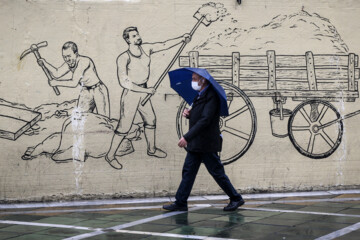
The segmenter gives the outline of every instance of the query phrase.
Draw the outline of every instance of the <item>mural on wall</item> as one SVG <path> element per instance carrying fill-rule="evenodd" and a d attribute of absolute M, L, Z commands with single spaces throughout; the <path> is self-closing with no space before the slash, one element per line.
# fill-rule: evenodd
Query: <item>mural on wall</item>
<path fill-rule="evenodd" d="M 124 30 L 123 37 L 129 46 L 128 50 L 122 53 L 117 59 L 117 67 L 119 83 L 124 89 L 121 96 L 120 105 L 120 115 L 119 122 L 112 140 L 111 146 L 109 151 L 105 157 L 106 161 L 115 169 L 123 168 L 116 157 L 117 148 L 121 144 L 131 127 L 136 114 L 139 113 L 144 123 L 144 132 L 147 143 L 147 155 L 163 159 L 167 156 L 166 152 L 156 147 L 155 141 L 156 117 L 150 98 L 154 93 L 185 47 L 190 41 L 195 32 L 201 24 L 207 26 L 225 16 L 226 10 L 222 4 L 209 3 L 204 5 L 195 12 L 194 17 L 197 21 L 190 33 L 177 38 L 158 43 L 146 43 L 142 44 L 142 40 L 136 27 L 129 27 Z M 169 49 L 176 46 L 182 43 L 179 49 L 155 84 L 153 88 L 148 88 L 147 85 L 150 73 L 150 56 L 154 53 Z"/>
<path fill-rule="evenodd" d="M 53 88 L 56 95 L 60 94 L 59 87 L 74 87 L 81 86 L 79 99 L 61 104 L 44 104 L 33 110 L 37 113 L 37 122 L 42 115 L 42 121 L 52 118 L 61 119 L 62 123 L 61 131 L 51 134 L 41 142 L 34 146 L 28 147 L 21 159 L 30 160 L 42 155 L 48 156 L 56 162 L 68 162 L 73 160 L 84 161 L 89 157 L 99 158 L 103 157 L 114 169 L 122 169 L 122 165 L 117 158 L 134 152 L 132 141 L 141 140 L 140 136 L 143 132 L 147 143 L 147 154 L 152 157 L 163 158 L 167 156 L 166 152 L 156 147 L 156 116 L 150 98 L 155 92 L 157 88 L 177 59 L 187 43 L 190 42 L 192 36 L 201 24 L 207 26 L 212 22 L 216 21 L 225 16 L 226 10 L 222 4 L 209 3 L 202 6 L 193 16 L 198 20 L 191 32 L 177 38 L 155 43 L 143 43 L 139 33 L 136 27 L 129 27 L 124 30 L 123 37 L 129 47 L 126 51 L 120 54 L 116 61 L 118 81 L 123 90 L 120 105 L 120 120 L 110 119 L 110 103 L 107 89 L 98 76 L 94 63 L 90 58 L 80 55 L 77 45 L 73 42 L 66 42 L 62 48 L 64 62 L 60 67 L 56 68 L 40 56 L 39 49 L 48 45 L 46 41 L 33 45 L 21 55 L 20 60 L 30 53 L 34 54 L 39 65 L 46 75 L 49 85 Z M 150 72 L 151 55 L 174 47 L 181 43 L 182 44 L 162 75 L 158 80 L 154 87 L 147 87 Z M 30 135 L 38 134 L 48 128 L 36 126 L 34 120 L 25 134 Z M 102 140 L 100 145 L 98 139 Z"/>
<path fill-rule="evenodd" d="M 292 54 L 300 52 L 313 51 L 318 53 L 335 54 L 348 54 L 349 48 L 342 38 L 340 34 L 330 20 L 316 13 L 311 13 L 303 7 L 301 10 L 293 13 L 281 14 L 274 16 L 270 21 L 259 26 L 254 26 L 247 28 L 241 28 L 242 24 L 237 21 L 235 16 L 231 16 L 226 27 L 210 32 L 208 37 L 204 41 L 193 48 L 194 51 L 209 52 L 214 52 L 225 48 L 228 53 L 232 51 L 237 52 L 239 51 L 254 54 L 263 54 L 268 50 L 280 50 L 283 46 L 287 47 L 287 53 Z"/>
<path fill-rule="evenodd" d="M 224 137 L 222 160 L 225 164 L 230 163 L 240 158 L 249 148 L 254 140 L 257 126 L 256 111 L 249 97 L 266 97 L 271 98 L 276 107 L 270 111 L 270 124 L 273 137 L 289 137 L 291 142 L 298 151 L 305 156 L 316 159 L 329 157 L 339 147 L 343 133 L 343 120 L 356 115 L 360 113 L 357 111 L 341 116 L 339 112 L 330 102 L 336 101 L 353 102 L 359 97 L 356 82 L 359 77 L 358 56 L 352 53 L 348 55 L 315 55 L 310 51 L 303 55 L 276 55 L 274 51 L 268 50 L 265 55 L 242 55 L 238 52 L 233 52 L 230 56 L 201 55 L 196 51 L 190 52 L 188 57 L 184 56 L 180 58 L 180 67 L 200 67 L 207 68 L 214 78 L 219 81 L 226 91 L 229 109 L 229 116 L 221 118 L 220 123 L 221 132 Z M 177 130 L 179 138 L 186 131 L 188 123 L 181 113 L 187 106 L 185 100 L 181 105 L 177 115 Z M 302 102 L 292 111 L 283 107 L 288 99 Z M 332 64 L 334 60 L 341 62 L 341 66 Z"/>
<path fill-rule="evenodd" d="M 270 124 L 273 137 L 288 137 L 298 152 L 307 157 L 316 159 L 329 157 L 340 145 L 343 133 L 343 124 L 342 120 L 357 115 L 360 111 L 355 112 L 341 116 L 339 112 L 330 102 L 354 102 L 359 96 L 357 85 L 357 81 L 360 77 L 358 65 L 358 55 L 351 53 L 336 29 L 327 18 L 322 17 L 316 13 L 311 14 L 303 9 L 299 12 L 291 14 L 275 16 L 270 22 L 258 27 L 253 27 L 246 29 L 239 28 L 236 20 L 232 17 L 231 22 L 227 29 L 212 32 L 204 42 L 193 48 L 189 55 L 180 57 L 179 62 L 180 67 L 200 67 L 207 68 L 214 78 L 220 82 L 227 92 L 229 110 L 230 116 L 222 117 L 220 121 L 221 132 L 224 138 L 222 161 L 226 164 L 236 161 L 248 150 L 255 138 L 257 122 L 255 109 L 249 97 L 267 97 L 272 98 L 275 108 L 270 111 Z M 295 41 L 299 37 L 306 44 L 294 46 L 297 51 L 304 47 L 305 55 L 276 55 L 274 50 Z M 188 106 L 183 102 L 177 115 L 177 130 L 179 138 L 187 127 L 186 119 L 182 117 L 181 112 Z M 294 101 L 302 101 L 293 111 L 283 106 L 290 97 Z M 201 54 L 224 49 L 232 51 L 232 55 L 209 55 Z M 329 51 L 325 54 L 314 54 L 308 49 L 310 45 L 314 50 Z M 245 45 L 247 54 L 241 55 L 239 51 L 243 50 Z"/>
<path fill-rule="evenodd" d="M 0 101 L 0 116 L 12 122 L 16 121 L 20 124 L 9 130 L 10 124 L 0 121 L 0 138 L 15 140 L 22 135 L 37 135 L 50 129 L 55 125 L 61 127 L 60 131 L 50 132 L 44 140 L 27 148 L 21 159 L 30 160 L 44 154 L 56 162 L 85 161 L 88 157 L 103 158 L 115 169 L 122 169 L 121 157 L 134 152 L 133 142 L 145 138 L 147 149 L 135 149 L 146 153 L 149 157 L 167 158 L 166 150 L 158 148 L 156 142 L 157 135 L 156 130 L 156 116 L 151 98 L 172 67 L 206 67 L 212 75 L 224 88 L 227 94 L 230 115 L 219 120 L 224 142 L 221 157 L 224 164 L 232 163 L 244 155 L 251 146 L 255 138 L 258 122 L 255 108 L 250 99 L 257 97 L 268 98 L 276 105 L 270 112 L 270 128 L 274 137 L 288 137 L 295 148 L 304 156 L 315 159 L 329 157 L 339 147 L 343 133 L 343 120 L 359 113 L 358 111 L 342 116 L 330 102 L 334 101 L 353 102 L 359 97 L 357 83 L 359 77 L 358 56 L 351 53 L 334 26 L 329 20 L 315 13 L 311 14 L 303 9 L 297 13 L 275 16 L 269 23 L 247 29 L 239 29 L 237 20 L 229 14 L 223 4 L 208 3 L 201 6 L 194 15 L 196 22 L 189 34 L 161 42 L 143 43 L 139 32 L 136 27 L 128 26 L 124 31 L 123 37 L 129 48 L 120 54 L 116 61 L 118 82 L 123 89 L 120 102 L 120 116 L 116 119 L 109 118 L 111 106 L 107 87 L 102 83 L 91 58 L 80 55 L 81 47 L 72 42 L 66 42 L 61 50 L 65 62 L 58 69 L 40 56 L 40 49 L 47 46 L 47 41 L 32 45 L 20 56 L 23 58 L 30 54 L 34 54 L 56 96 L 69 87 L 82 86 L 77 100 L 70 100 L 60 104 L 52 103 L 45 103 L 33 109 L 19 104 Z M 148 86 L 152 54 L 176 47 L 181 45 L 154 86 Z M 231 24 L 224 29 L 218 28 L 204 39 L 201 44 L 194 46 L 187 56 L 180 56 L 182 52 L 200 26 L 207 26 L 225 18 L 231 18 Z M 278 46 L 290 43 L 300 36 L 306 44 L 296 46 L 297 50 L 303 50 L 304 54 L 296 55 L 291 52 L 286 55 L 277 55 Z M 176 128 L 179 138 L 187 130 L 188 124 L 181 114 L 187 103 L 181 102 L 176 119 Z M 294 110 L 283 108 L 289 99 L 301 102 Z M 212 55 L 222 49 L 233 53 L 226 55 Z"/>
<path fill-rule="evenodd" d="M 123 37 L 129 46 L 128 50 L 120 54 L 117 60 L 117 73 L 119 82 L 123 89 L 120 102 L 120 114 L 119 121 L 114 134 L 109 152 L 105 156 L 106 161 L 115 169 L 121 169 L 122 166 L 116 157 L 116 151 L 128 134 L 133 124 L 136 113 L 140 115 L 143 121 L 144 133 L 147 143 L 147 155 L 159 158 L 164 158 L 168 155 L 164 151 L 156 147 L 156 116 L 150 99 L 143 103 L 144 99 L 155 93 L 156 89 L 152 87 L 147 87 L 147 83 L 149 79 L 150 71 L 151 55 L 158 52 L 172 48 L 183 42 L 185 44 L 190 41 L 191 36 L 187 34 L 177 38 L 157 43 L 142 43 L 142 40 L 136 27 L 127 27 L 123 33 Z"/>

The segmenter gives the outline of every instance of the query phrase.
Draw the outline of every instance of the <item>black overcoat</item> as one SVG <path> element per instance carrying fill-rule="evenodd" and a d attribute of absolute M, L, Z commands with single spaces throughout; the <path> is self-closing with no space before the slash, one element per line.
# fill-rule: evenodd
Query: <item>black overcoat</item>
<path fill-rule="evenodd" d="M 211 84 L 200 96 L 195 98 L 189 117 L 189 131 L 183 136 L 188 143 L 186 149 L 186 150 L 194 152 L 221 152 L 222 138 L 220 135 L 219 121 L 220 119 L 220 101 L 218 95 L 213 88 Z"/>

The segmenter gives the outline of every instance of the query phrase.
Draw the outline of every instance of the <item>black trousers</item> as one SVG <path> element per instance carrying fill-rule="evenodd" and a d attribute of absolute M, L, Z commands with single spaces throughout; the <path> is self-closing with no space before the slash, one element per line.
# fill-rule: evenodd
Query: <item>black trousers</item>
<path fill-rule="evenodd" d="M 197 174 L 201 163 L 204 163 L 208 171 L 212 176 L 217 183 L 228 196 L 229 196 L 230 200 L 238 201 L 242 198 L 240 194 L 234 188 L 226 174 L 223 166 L 217 153 L 206 153 L 192 152 L 188 152 L 185 161 L 183 168 L 182 175 L 182 180 L 175 196 L 176 200 L 176 204 L 180 206 L 187 206 L 187 200 L 189 196 L 191 191 Z"/>

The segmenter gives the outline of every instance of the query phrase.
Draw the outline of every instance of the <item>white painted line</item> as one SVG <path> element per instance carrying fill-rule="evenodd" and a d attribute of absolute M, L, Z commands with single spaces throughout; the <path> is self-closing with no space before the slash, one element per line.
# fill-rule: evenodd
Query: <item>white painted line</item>
<path fill-rule="evenodd" d="M 68 209 L 60 210 L 62 209 L 56 210 L 37 210 L 25 211 L 5 212 L 0 212 L 0 215 L 8 215 L 29 214 L 37 214 L 46 213 L 44 214 L 51 213 L 62 213 L 83 212 L 101 212 L 112 211 L 133 210 L 156 209 L 162 209 L 162 205 L 157 205 L 155 206 L 143 206 L 131 207 L 111 208 L 99 208 L 79 209 Z M 213 205 L 208 204 L 196 204 L 194 205 L 189 205 L 189 207 L 209 207 Z"/>
<path fill-rule="evenodd" d="M 192 196 L 188 198 L 188 201 L 205 201 L 207 200 L 205 196 Z M 175 197 L 172 197 L 170 198 L 172 202 L 175 202 L 176 201 Z"/>
<path fill-rule="evenodd" d="M 138 231 L 124 230 L 116 230 L 116 232 L 122 233 L 137 234 L 145 235 L 158 236 L 165 237 L 178 238 L 193 239 L 197 239 L 216 240 L 225 240 L 223 239 L 230 240 L 241 240 L 239 239 L 221 238 L 209 237 L 205 236 L 191 235 L 186 235 L 169 233 L 165 233 L 149 232 Z"/>
<path fill-rule="evenodd" d="M 82 201 L 60 202 L 38 203 L 34 203 L 12 204 L 0 204 L 0 209 L 26 208 L 36 208 L 57 207 L 64 207 L 85 206 L 96 206 L 101 205 L 132 204 L 153 203 L 157 203 L 168 202 L 171 200 L 168 198 L 151 198 L 147 199 L 132 199 L 110 200 L 102 200 Z"/>
<path fill-rule="evenodd" d="M 130 227 L 138 225 L 157 220 L 177 215 L 185 213 L 184 211 L 177 211 L 173 212 L 168 212 L 161 215 L 159 215 L 139 220 L 128 223 L 123 224 L 97 231 L 91 233 L 87 233 L 79 235 L 64 239 L 65 240 L 77 240 L 100 235 L 106 233 L 107 230 L 119 230 Z M 207 207 L 209 207 L 212 205 L 205 205 L 205 204 L 198 207 L 195 207 L 188 210 L 192 211 L 200 209 Z"/>
<path fill-rule="evenodd" d="M 266 198 L 275 198 L 294 197 L 307 197 L 316 196 L 320 196 L 333 195 L 329 193 L 324 191 L 319 191 L 317 192 L 299 192 L 281 193 L 272 193 L 258 194 L 244 195 L 242 196 L 247 198 L 250 197 L 251 199 Z"/>
<path fill-rule="evenodd" d="M 106 233 L 107 232 L 101 231 L 103 230 L 99 230 L 94 232 L 78 235 L 73 237 L 62 239 L 64 240 L 68 240 L 83 239 L 99 235 Z"/>
<path fill-rule="evenodd" d="M 251 199 L 270 198 L 275 198 L 294 197 L 302 197 L 321 196 L 326 196 L 333 195 L 328 192 L 322 191 L 320 192 L 304 192 L 278 193 L 274 193 L 254 194 L 244 194 L 241 196 L 245 199 Z M 226 195 L 211 195 L 203 197 L 207 200 L 227 200 L 230 198 Z"/>
<path fill-rule="evenodd" d="M 259 208 L 252 208 L 240 207 L 239 209 L 251 210 L 258 211 L 278 212 L 285 213 L 292 213 L 307 214 L 320 215 L 333 216 L 350 217 L 355 217 L 360 218 L 360 215 L 346 214 L 331 213 L 321 212 L 302 211 L 290 210 L 277 209 Z"/>
<path fill-rule="evenodd" d="M 329 240 L 334 239 L 347 234 L 349 233 L 357 230 L 360 229 L 360 222 L 357 223 L 352 225 L 336 231 L 323 236 L 315 239 L 316 240 Z"/>
<path fill-rule="evenodd" d="M 296 197 L 303 197 L 322 196 L 326 196 L 340 194 L 335 191 L 330 192 L 322 191 L 318 191 L 316 192 L 299 192 L 279 193 L 272 193 L 252 194 L 244 194 L 241 196 L 245 199 L 251 199 L 270 198 L 275 198 Z M 206 196 L 202 196 L 207 200 L 227 200 L 230 198 L 226 195 L 208 195 Z M 354 190 L 352 190 L 347 193 L 346 191 L 342 191 L 341 195 L 342 194 L 348 194 L 358 193 Z M 359 192 L 360 194 L 360 190 L 356 190 Z"/>
<path fill-rule="evenodd" d="M 165 218 L 180 214 L 185 213 L 187 212 L 185 211 L 179 211 L 177 212 L 170 212 L 160 215 L 154 216 L 149 218 L 138 220 L 133 222 L 127 223 L 112 227 L 109 229 L 118 230 L 134 226 L 149 222 Z M 193 211 L 212 206 L 210 205 L 200 205 L 202 206 L 197 206 L 193 208 L 189 209 L 189 211 Z"/>
<path fill-rule="evenodd" d="M 57 207 L 89 206 L 93 205 L 94 206 L 100 205 L 131 204 L 156 203 L 160 203 L 172 201 L 174 197 L 161 197 L 159 198 L 148 198 L 130 199 L 108 200 L 102 200 L 80 201 L 59 202 L 41 203 L 34 203 L 12 204 L 0 204 L 0 209 L 29 208 Z M 306 192 L 277 193 L 251 194 L 246 194 L 242 195 L 244 199 L 274 198 L 295 197 L 300 197 L 321 196 L 341 194 L 360 194 L 359 188 L 354 190 L 344 190 L 328 191 Z M 221 200 L 227 200 L 229 196 L 223 195 L 210 195 L 206 196 L 193 196 L 188 199 L 190 201 Z"/>
<path fill-rule="evenodd" d="M 60 228 L 73 229 L 83 230 L 87 230 L 99 232 L 105 229 L 100 228 L 97 228 L 85 227 L 66 225 L 58 224 L 38 223 L 32 222 L 12 221 L 4 220 L 0 220 L 1 225 L 2 224 L 17 225 L 40 226 L 45 227 Z M 121 230 L 119 229 L 114 231 L 121 233 L 138 234 L 147 235 L 158 236 L 169 237 L 178 238 L 197 239 L 222 240 L 225 238 L 213 238 L 204 236 L 190 235 L 173 234 L 169 233 L 146 232 L 144 232 L 138 231 Z M 232 239 L 226 238 L 226 240 L 234 240 Z"/>
<path fill-rule="evenodd" d="M 360 192 L 360 190 L 359 189 L 356 189 L 352 190 L 341 190 L 327 191 L 331 194 L 359 194 Z"/>
<path fill-rule="evenodd" d="M 125 224 L 123 224 L 109 228 L 104 229 L 100 228 L 96 228 L 76 226 L 69 225 L 55 224 L 44 223 L 28 222 L 18 221 L 0 220 L 0 224 L 21 225 L 38 226 L 58 228 L 62 228 L 84 230 L 95 231 L 93 232 L 84 234 L 72 237 L 66 239 L 83 239 L 85 238 L 103 234 L 107 232 L 107 230 L 112 230 L 118 232 L 133 234 L 138 234 L 158 236 L 178 238 L 201 239 L 210 239 L 215 240 L 224 238 L 212 238 L 203 236 L 191 235 L 186 235 L 165 233 L 147 232 L 124 230 L 121 229 L 149 222 L 180 214 L 185 212 L 169 212 L 162 215 L 159 215 Z M 243 207 L 239 209 L 259 211 L 279 212 L 284 213 L 314 214 L 315 215 L 339 216 L 344 217 L 355 217 L 360 218 L 360 215 L 342 214 L 332 213 L 310 212 L 306 211 L 286 210 L 278 209 L 256 208 L 247 208 Z M 360 222 L 355 224 L 339 230 L 316 239 L 317 240 L 324 240 L 333 239 L 347 234 L 353 231 L 360 229 Z M 198 204 L 200 205 L 194 205 L 197 206 L 188 210 L 192 211 L 212 206 L 207 204 Z"/>
<path fill-rule="evenodd" d="M 210 200 L 214 201 L 219 200 L 227 200 L 230 198 L 226 195 L 216 195 L 214 196 L 210 195 L 208 196 L 204 196 L 205 201 L 206 200 Z M 244 195 L 241 196 L 244 198 Z"/>
<path fill-rule="evenodd" d="M 154 209 L 161 209 L 163 205 L 156 205 L 154 206 L 142 206 L 130 207 L 108 208 L 96 208 L 80 209 L 48 210 L 36 210 L 26 211 L 4 212 L 0 212 L 0 215 L 13 215 L 22 214 L 55 213 L 60 213 L 83 212 L 101 212 L 112 211 L 131 210 Z M 333 198 L 331 199 L 315 199 L 293 200 L 287 200 L 265 201 L 256 201 L 246 202 L 245 205 L 262 205 L 278 203 L 282 203 L 284 204 L 289 203 L 293 203 L 316 202 L 337 202 L 356 201 L 360 201 L 360 198 Z M 227 204 L 209 204 L 215 207 L 225 206 Z M 201 204 L 196 204 L 194 205 L 188 205 L 191 206 L 201 206 Z"/>
<path fill-rule="evenodd" d="M 344 190 L 324 191 L 304 192 L 295 192 L 275 193 L 271 193 L 251 194 L 244 194 L 241 196 L 245 199 L 249 199 L 270 198 L 274 198 L 295 197 L 301 197 L 322 196 L 334 195 L 343 194 L 360 194 L 360 189 L 355 189 L 353 190 Z M 205 199 L 210 200 L 225 200 L 229 199 L 229 197 L 225 195 L 206 195 L 208 196 L 203 196 Z"/>
<path fill-rule="evenodd" d="M 3 224 L 20 225 L 39 226 L 45 227 L 64 228 L 73 229 L 84 230 L 88 230 L 92 231 L 99 230 L 99 228 L 83 227 L 79 226 L 75 226 L 58 224 L 41 223 L 33 222 L 14 221 L 6 220 L 0 220 L 0 223 Z"/>
<path fill-rule="evenodd" d="M 82 212 L 100 212 L 113 211 L 120 210 L 118 211 L 125 210 L 135 210 L 154 209 L 160 209 L 163 207 L 159 205 L 155 206 L 145 206 L 133 207 L 113 208 L 99 208 L 79 209 L 74 209 L 54 210 L 39 210 L 25 211 L 5 212 L 0 212 L 0 215 L 7 215 L 26 214 L 32 214 L 37 213 L 35 214 L 42 213 L 63 213 Z"/>
<path fill-rule="evenodd" d="M 287 203 L 297 203 L 316 202 L 337 202 L 356 201 L 360 201 L 360 198 L 330 198 L 325 199 L 312 199 L 294 200 L 284 200 L 266 201 L 258 201 L 246 202 L 246 205 L 261 205 L 277 203 L 277 204 L 282 203 L 286 204 Z"/>

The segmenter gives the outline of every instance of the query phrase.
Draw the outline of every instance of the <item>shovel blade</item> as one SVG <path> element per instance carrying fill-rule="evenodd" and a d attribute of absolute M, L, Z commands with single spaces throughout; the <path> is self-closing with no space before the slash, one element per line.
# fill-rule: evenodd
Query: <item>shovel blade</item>
<path fill-rule="evenodd" d="M 198 21 L 201 20 L 204 15 L 201 14 L 197 11 L 194 15 L 193 17 L 197 19 Z M 207 22 L 206 18 L 203 18 L 202 23 L 206 26 L 208 26 L 212 23 L 208 21 Z"/>

